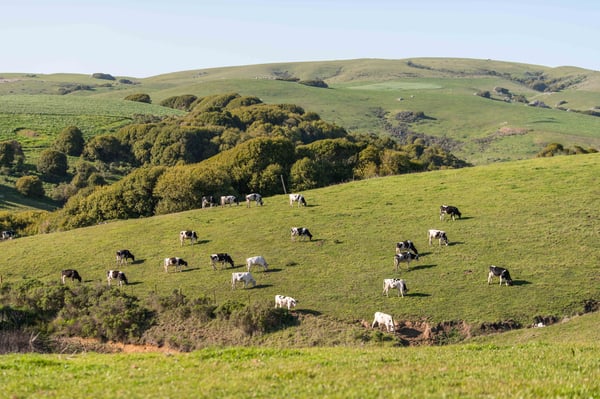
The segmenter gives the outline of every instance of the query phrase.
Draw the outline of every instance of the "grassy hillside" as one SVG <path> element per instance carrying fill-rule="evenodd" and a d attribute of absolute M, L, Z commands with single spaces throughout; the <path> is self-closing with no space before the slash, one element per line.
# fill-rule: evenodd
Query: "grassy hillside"
<path fill-rule="evenodd" d="M 135 254 L 137 263 L 123 267 L 132 283 L 123 289 L 142 298 L 153 290 L 165 295 L 178 288 L 188 297 L 207 295 L 219 303 L 229 299 L 272 302 L 275 294 L 290 295 L 299 300 L 298 310 L 351 323 L 361 319 L 370 321 L 375 310 L 391 313 L 397 319 L 439 321 L 462 320 L 472 324 L 510 320 L 529 326 L 538 315 L 560 317 L 581 312 L 585 300 L 600 300 L 600 287 L 597 283 L 600 261 L 597 211 L 600 195 L 597 176 L 600 169 L 600 155 L 593 154 L 514 162 L 456 170 L 441 171 L 361 181 L 305 192 L 307 208 L 291 208 L 283 195 L 267 198 L 263 207 L 234 207 L 203 209 L 145 219 L 121 221 L 66 232 L 27 237 L 0 243 L 5 261 L 0 264 L 0 274 L 6 283 L 29 278 L 58 282 L 61 268 L 79 269 L 86 284 L 105 284 L 105 271 L 114 267 L 114 251 L 127 248 Z M 258 283 L 257 288 L 230 290 L 231 269 L 214 271 L 209 267 L 209 253 L 230 252 L 236 264 L 235 271 L 242 271 L 245 257 L 263 254 L 270 264 L 270 271 L 253 270 Z M 423 256 L 407 270 L 404 264 L 400 273 L 394 273 L 393 260 L 395 241 L 412 239 Z M 395 276 L 405 278 L 411 292 L 404 298 L 381 296 L 382 279 Z M 513 287 L 486 284 L 487 269 L 490 264 L 507 267 L 516 281 Z M 168 256 L 181 256 L 191 264 L 185 272 L 166 274 L 161 267 L 162 259 Z M 428 246 L 425 234 L 429 228 L 445 229 L 449 235 L 450 247 Z M 461 220 L 440 222 L 438 214 L 439 204 L 457 205 L 464 214 Z M 312 242 L 290 242 L 290 226 L 307 226 L 315 236 Z M 177 233 L 183 229 L 195 229 L 201 238 L 197 244 L 180 246 Z"/>

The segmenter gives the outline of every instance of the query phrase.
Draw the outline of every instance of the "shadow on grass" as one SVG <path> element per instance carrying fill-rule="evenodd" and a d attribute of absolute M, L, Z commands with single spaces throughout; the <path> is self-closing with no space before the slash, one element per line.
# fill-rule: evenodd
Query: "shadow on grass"
<path fill-rule="evenodd" d="M 522 280 L 513 280 L 512 283 L 513 286 L 529 285 L 532 284 L 530 281 Z"/>
<path fill-rule="evenodd" d="M 447 245 L 449 246 L 462 245 L 464 244 L 464 242 L 456 241 L 455 242 L 451 242 Z"/>
<path fill-rule="evenodd" d="M 420 265 L 412 267 L 411 267 L 406 271 L 413 271 L 427 269 L 432 268 L 438 266 L 435 264 L 431 264 L 427 265 Z"/>
<path fill-rule="evenodd" d="M 308 315 L 318 316 L 322 314 L 321 312 L 315 310 L 309 309 L 299 309 L 295 311 L 299 314 Z"/>
<path fill-rule="evenodd" d="M 251 289 L 262 289 L 272 287 L 272 284 L 257 284 L 256 286 Z"/>
<path fill-rule="evenodd" d="M 432 296 L 430 294 L 422 293 L 408 293 L 404 295 L 408 297 L 428 297 Z"/>

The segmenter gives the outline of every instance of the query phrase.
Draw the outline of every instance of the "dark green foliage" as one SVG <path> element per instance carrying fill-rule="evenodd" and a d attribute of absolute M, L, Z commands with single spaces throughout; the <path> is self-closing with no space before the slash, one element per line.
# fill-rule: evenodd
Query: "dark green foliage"
<path fill-rule="evenodd" d="M 27 197 L 35 197 L 39 198 L 44 197 L 45 193 L 42 181 L 36 176 L 23 176 L 16 181 L 15 186 L 18 192 Z"/>
<path fill-rule="evenodd" d="M 90 161 L 99 161 L 107 163 L 111 162 L 128 160 L 129 156 L 128 148 L 122 144 L 118 138 L 112 135 L 99 135 L 90 139 L 86 144 L 82 153 L 83 159 Z"/>
<path fill-rule="evenodd" d="M 130 101 L 134 101 L 138 102 L 151 104 L 151 99 L 149 95 L 144 93 L 135 93 L 137 94 L 132 94 L 125 97 L 124 100 Z"/>
<path fill-rule="evenodd" d="M 96 79 L 109 80 L 115 80 L 115 79 L 112 75 L 105 73 L 95 73 L 91 75 L 93 76 L 92 77 Z"/>
<path fill-rule="evenodd" d="M 189 95 L 185 95 L 173 96 L 168 98 L 160 102 L 160 105 L 171 108 L 176 109 L 187 111 L 191 110 L 192 103 L 197 100 L 196 96 L 187 94 Z"/>
<path fill-rule="evenodd" d="M 83 135 L 79 128 L 75 126 L 69 126 L 61 131 L 61 132 L 54 143 L 54 149 L 55 149 L 64 153 L 71 156 L 80 156 L 83 150 L 84 144 L 84 140 Z"/>
<path fill-rule="evenodd" d="M 490 97 L 491 99 L 491 93 L 487 90 L 480 90 L 474 94 L 476 94 L 478 96 L 489 99 Z"/>
<path fill-rule="evenodd" d="M 49 179 L 53 179 L 62 177 L 66 175 L 68 167 L 67 156 L 63 152 L 51 149 L 47 149 L 41 153 L 37 163 L 37 170 L 45 177 Z"/>
<path fill-rule="evenodd" d="M 550 143 L 535 156 L 537 157 L 550 157 L 558 155 L 569 155 L 582 154 L 595 153 L 599 151 L 593 148 L 585 149 L 580 146 L 575 146 L 571 149 L 567 148 L 564 148 L 562 144 L 558 143 Z"/>
<path fill-rule="evenodd" d="M 11 167 L 15 159 L 15 151 L 14 146 L 11 141 L 4 141 L 0 143 L 0 166 L 5 167 Z"/>
<path fill-rule="evenodd" d="M 299 84 L 303 84 L 303 85 L 321 88 L 327 88 L 329 87 L 323 80 L 319 79 L 313 79 L 311 80 L 302 80 L 298 81 Z"/>
<path fill-rule="evenodd" d="M 247 335 L 256 335 L 275 331 L 285 327 L 290 326 L 296 323 L 295 317 L 286 309 L 276 309 L 263 303 L 254 303 L 238 309 L 231 312 L 230 320 Z"/>

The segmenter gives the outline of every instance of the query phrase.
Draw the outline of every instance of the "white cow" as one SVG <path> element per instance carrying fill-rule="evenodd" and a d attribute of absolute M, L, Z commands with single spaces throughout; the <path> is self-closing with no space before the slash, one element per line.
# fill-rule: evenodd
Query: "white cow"
<path fill-rule="evenodd" d="M 187 267 L 188 265 L 187 261 L 181 258 L 177 257 L 170 257 L 164 259 L 164 268 L 165 272 L 169 272 L 168 271 L 169 266 L 175 266 L 175 270 L 181 272 L 183 267 Z"/>
<path fill-rule="evenodd" d="M 395 255 L 394 258 L 395 271 L 398 272 L 400 263 L 407 263 L 407 270 L 409 269 L 410 263 L 413 260 L 419 260 L 419 256 L 413 253 L 409 252 L 403 252 Z"/>
<path fill-rule="evenodd" d="M 384 279 L 383 282 L 383 294 L 384 294 L 389 297 L 388 293 L 390 289 L 394 289 L 394 288 L 398 289 L 398 296 L 400 296 L 404 297 L 404 293 L 408 292 L 408 288 L 407 287 L 404 279 L 398 279 L 392 278 L 394 279 Z"/>
<path fill-rule="evenodd" d="M 381 326 L 385 326 L 388 332 L 394 332 L 394 324 L 393 319 L 391 315 L 380 312 L 376 312 L 374 315 L 374 320 L 372 324 L 372 329 L 376 325 Z"/>
<path fill-rule="evenodd" d="M 275 308 L 286 307 L 289 311 L 291 308 L 296 306 L 297 302 L 294 298 L 286 296 L 279 295 L 275 295 Z"/>
<path fill-rule="evenodd" d="M 441 246 L 443 241 L 446 246 L 450 245 L 448 243 L 448 238 L 446 232 L 441 230 L 431 229 L 429 230 L 428 231 L 428 235 L 429 245 L 432 245 L 432 240 L 434 239 L 438 239 L 439 241 L 439 245 Z"/>
<path fill-rule="evenodd" d="M 264 271 L 267 271 L 268 266 L 267 262 L 263 256 L 253 256 L 255 257 L 250 257 L 246 259 L 247 271 L 250 272 L 251 268 L 251 266 L 256 265 L 264 267 Z"/>
<path fill-rule="evenodd" d="M 256 285 L 256 280 L 255 280 L 250 272 L 235 272 L 233 273 L 232 274 L 232 289 L 236 289 L 236 283 L 239 282 L 244 282 L 244 288 L 246 288 L 249 283 L 253 283 L 252 284 L 254 288 Z"/>
<path fill-rule="evenodd" d="M 293 206 L 295 201 L 296 202 L 298 203 L 298 207 L 307 205 L 307 203 L 303 195 L 301 194 L 289 194 L 290 206 Z"/>
<path fill-rule="evenodd" d="M 222 208 L 223 207 L 228 204 L 230 206 L 235 203 L 237 205 L 239 205 L 239 203 L 236 197 L 232 195 L 227 195 L 229 196 L 221 196 L 220 199 Z"/>
<path fill-rule="evenodd" d="M 254 193 L 246 195 L 246 199 L 247 207 L 250 207 L 251 202 L 254 201 L 255 201 L 258 207 L 258 205 L 262 206 L 263 204 L 262 196 L 260 194 L 256 193 Z"/>

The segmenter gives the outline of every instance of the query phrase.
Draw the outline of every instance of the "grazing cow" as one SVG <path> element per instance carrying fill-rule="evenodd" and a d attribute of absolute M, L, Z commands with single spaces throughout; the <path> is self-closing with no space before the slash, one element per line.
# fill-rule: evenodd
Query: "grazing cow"
<path fill-rule="evenodd" d="M 165 258 L 164 261 L 164 269 L 168 274 L 168 267 L 171 266 L 175 266 L 175 270 L 177 271 L 181 271 L 183 267 L 187 267 L 188 263 L 184 260 L 182 258 L 176 257 L 171 257 L 169 258 Z"/>
<path fill-rule="evenodd" d="M 401 263 L 407 263 L 407 270 L 409 269 L 410 263 L 413 260 L 418 260 L 419 256 L 410 252 L 401 252 L 403 253 L 396 254 L 394 257 L 394 262 L 396 273 L 399 269 L 400 262 Z"/>
<path fill-rule="evenodd" d="M 291 230 L 291 240 L 294 241 L 296 237 L 300 237 L 300 240 L 302 240 L 306 237 L 309 237 L 309 240 L 312 240 L 312 235 L 308 229 L 303 227 L 292 227 Z"/>
<path fill-rule="evenodd" d="M 255 201 L 258 207 L 258 205 L 262 206 L 263 204 L 262 196 L 260 194 L 256 193 L 254 193 L 246 195 L 246 199 L 247 207 L 250 207 L 251 202 L 254 201 Z"/>
<path fill-rule="evenodd" d="M 394 278 L 392 279 L 384 279 L 383 282 L 383 290 L 382 294 L 389 296 L 388 293 L 390 289 L 392 289 L 396 288 L 398 290 L 398 294 L 399 298 L 400 296 L 404 297 L 404 293 L 408 292 L 408 288 L 407 287 L 404 279 L 398 279 Z"/>
<path fill-rule="evenodd" d="M 123 286 L 123 282 L 127 286 L 128 282 L 124 272 L 117 270 L 109 270 L 107 273 L 107 280 L 109 288 L 111 285 L 111 281 L 114 280 L 112 279 L 117 280 L 119 286 Z"/>
<path fill-rule="evenodd" d="M 440 218 L 441 222 L 443 220 L 445 215 L 450 215 L 453 221 L 454 220 L 457 215 L 460 220 L 461 216 L 461 212 L 457 209 L 459 208 L 453 206 L 447 205 L 441 205 L 440 208 Z"/>
<path fill-rule="evenodd" d="M 264 271 L 267 271 L 268 265 L 264 257 L 262 256 L 253 256 L 255 257 L 250 257 L 246 259 L 247 271 L 250 272 L 251 266 L 255 265 L 264 267 Z"/>
<path fill-rule="evenodd" d="M 442 243 L 442 242 L 447 246 L 449 245 L 449 241 L 446 232 L 444 231 L 434 229 L 430 229 L 429 231 L 428 229 L 428 235 L 429 245 L 432 245 L 432 241 L 433 239 L 437 239 L 439 240 L 439 244 L 441 247 Z"/>
<path fill-rule="evenodd" d="M 221 196 L 220 200 L 221 202 L 221 206 L 223 207 L 228 204 L 231 206 L 234 203 L 239 206 L 239 203 L 236 197 L 232 195 L 227 195 L 229 196 Z"/>
<path fill-rule="evenodd" d="M 250 272 L 236 272 L 232 273 L 232 289 L 236 289 L 236 283 L 239 282 L 243 282 L 244 284 L 244 288 L 246 288 L 248 284 L 252 283 L 253 287 L 257 286 L 256 285 L 256 280 L 255 280 Z"/>
<path fill-rule="evenodd" d="M 372 324 L 372 329 L 376 325 L 381 326 L 385 326 L 388 332 L 394 332 L 394 324 L 392 316 L 388 314 L 380 312 L 376 312 L 374 315 L 374 320 Z"/>
<path fill-rule="evenodd" d="M 213 270 L 216 270 L 216 263 L 220 263 L 222 267 L 226 264 L 224 263 L 229 263 L 233 269 L 235 267 L 234 262 L 229 254 L 225 253 L 215 253 L 217 254 L 212 254 L 210 255 L 211 261 L 211 263 Z"/>
<path fill-rule="evenodd" d="M 185 230 L 187 231 L 181 231 L 179 236 L 180 240 L 181 246 L 183 246 L 186 239 L 189 239 L 191 244 L 195 242 L 197 242 L 198 238 L 197 233 L 194 231 L 189 231 Z"/>
<path fill-rule="evenodd" d="M 488 286 L 492 281 L 494 276 L 499 277 L 500 281 L 500 286 L 502 285 L 503 279 L 507 286 L 509 286 L 513 284 L 513 282 L 508 270 L 504 268 L 492 265 L 489 267 L 488 282 Z"/>
<path fill-rule="evenodd" d="M 287 307 L 288 310 L 292 309 L 291 308 L 296 306 L 297 302 L 294 298 L 286 296 L 279 295 L 275 295 L 275 308 L 280 308 Z"/>
<path fill-rule="evenodd" d="M 301 194 L 289 194 L 290 206 L 293 206 L 295 201 L 296 202 L 298 203 L 298 207 L 303 206 L 307 206 L 307 203 L 303 195 Z"/>
<path fill-rule="evenodd" d="M 215 199 L 214 196 L 203 196 L 202 199 L 202 208 L 211 207 L 218 205 Z"/>
<path fill-rule="evenodd" d="M 16 237 L 16 232 L 13 230 L 5 230 L 7 231 L 2 231 L 1 235 L 1 239 L 4 240 L 12 239 Z"/>
<path fill-rule="evenodd" d="M 123 249 L 116 252 L 116 263 L 119 265 L 128 263 L 128 259 L 131 259 L 133 263 L 134 261 L 135 263 L 135 258 L 133 254 L 128 250 L 127 249 Z"/>
<path fill-rule="evenodd" d="M 411 240 L 405 240 L 407 241 L 398 242 L 396 245 L 396 253 L 398 254 L 403 251 L 411 251 L 418 256 L 418 252 L 414 244 Z"/>
<path fill-rule="evenodd" d="M 82 283 L 82 279 L 81 277 L 77 271 L 73 269 L 67 269 L 61 271 L 61 278 L 62 284 L 66 284 L 65 283 L 66 278 L 70 278 L 72 281 L 77 280 Z"/>

